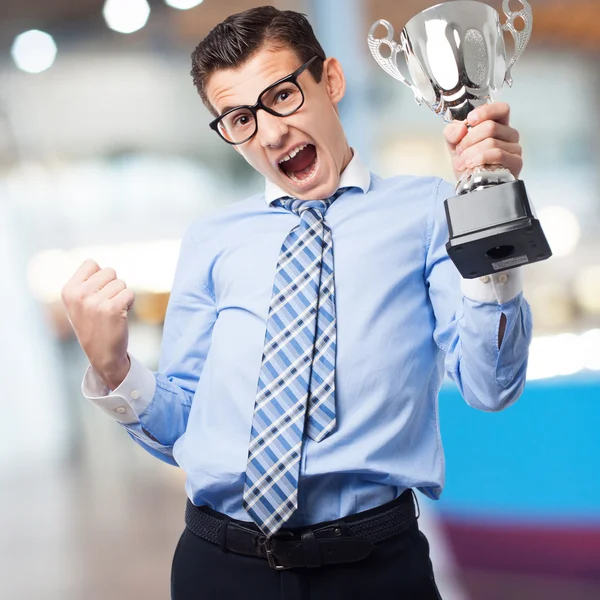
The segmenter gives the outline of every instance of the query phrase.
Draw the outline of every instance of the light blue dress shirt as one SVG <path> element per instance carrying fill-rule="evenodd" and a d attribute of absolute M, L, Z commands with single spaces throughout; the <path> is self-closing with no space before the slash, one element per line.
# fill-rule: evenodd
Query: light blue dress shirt
<path fill-rule="evenodd" d="M 371 174 L 356 155 L 341 177 L 339 187 L 353 186 L 331 205 L 325 217 L 333 232 L 337 315 L 336 430 L 319 444 L 308 438 L 303 443 L 298 509 L 287 525 L 291 527 L 335 519 L 389 502 L 407 488 L 418 488 L 431 498 L 438 498 L 444 485 L 444 459 L 438 419 L 438 392 L 446 370 L 469 405 L 483 411 L 499 411 L 516 400 L 523 389 L 531 330 L 530 309 L 522 294 L 519 269 L 463 283 L 444 248 L 448 236 L 443 200 L 455 194 L 451 185 L 438 179 L 401 176 L 385 180 Z M 159 372 L 154 374 L 134 358 L 127 379 L 111 394 L 91 367 L 84 377 L 83 393 L 126 427 L 134 440 L 156 456 L 185 470 L 187 495 L 197 505 L 206 505 L 231 517 L 248 521 L 242 502 L 248 447 L 269 305 L 279 252 L 286 235 L 298 222 L 298 216 L 271 204 L 283 192 L 268 182 L 266 191 L 193 224 L 185 235 L 165 321 Z M 500 350 L 497 343 L 501 314 L 506 315 L 506 328 Z"/>

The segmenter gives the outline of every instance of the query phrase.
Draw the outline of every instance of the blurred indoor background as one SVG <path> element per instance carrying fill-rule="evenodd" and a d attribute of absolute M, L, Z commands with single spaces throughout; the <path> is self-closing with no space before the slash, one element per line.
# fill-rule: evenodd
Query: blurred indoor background
<path fill-rule="evenodd" d="M 121 428 L 83 400 L 79 386 L 86 364 L 60 303 L 60 289 L 83 259 L 89 257 L 114 268 L 138 294 L 131 322 L 131 351 L 151 367 L 156 365 L 162 323 L 181 235 L 192 220 L 260 190 L 263 181 L 207 127 L 209 119 L 189 76 L 191 50 L 214 25 L 228 15 L 266 2 L 237 0 L 0 0 L 0 409 L 0 597 L 4 600 L 163 600 L 169 597 L 170 557 L 183 527 L 184 492 L 182 474 L 139 450 Z M 422 502 L 424 527 L 432 539 L 434 561 L 445 600 L 600 599 L 600 255 L 600 0 L 531 0 L 534 17 L 533 39 L 513 71 L 514 86 L 499 95 L 512 106 L 512 122 L 521 132 L 525 156 L 524 178 L 554 252 L 553 259 L 525 268 L 525 289 L 536 319 L 528 387 L 520 402 L 501 414 L 483 414 L 468 408 L 450 385 L 441 391 L 441 424 L 448 465 L 446 491 L 438 503 Z M 307 13 L 328 54 L 340 58 L 350 84 L 342 110 L 349 138 L 374 171 L 382 175 L 404 173 L 452 176 L 442 136 L 443 123 L 375 64 L 365 40 L 372 21 L 385 17 L 399 30 L 411 16 L 436 2 L 428 0 L 278 0 L 273 5 Z M 501 12 L 501 0 L 487 1 Z"/>

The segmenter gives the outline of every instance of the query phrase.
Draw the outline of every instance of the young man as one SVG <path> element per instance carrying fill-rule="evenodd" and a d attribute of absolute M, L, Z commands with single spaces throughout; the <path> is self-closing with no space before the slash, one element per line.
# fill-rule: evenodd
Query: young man
<path fill-rule="evenodd" d="M 531 329 L 530 309 L 522 296 L 518 270 L 462 283 L 443 246 L 448 237 L 442 201 L 453 193 L 453 187 L 434 178 L 397 177 L 387 180 L 372 175 L 348 145 L 337 111 L 346 87 L 341 65 L 326 57 L 306 19 L 298 13 L 263 7 L 227 18 L 200 43 L 193 55 L 193 82 L 215 118 L 210 127 L 267 179 L 265 191 L 191 226 L 184 239 L 165 324 L 159 373 L 152 373 L 127 354 L 127 313 L 134 295 L 112 270 L 87 260 L 64 288 L 63 297 L 78 338 L 91 363 L 83 385 L 84 393 L 127 429 L 133 438 L 155 456 L 184 469 L 187 475 L 187 525 L 173 559 L 172 591 L 175 600 L 238 598 L 400 598 L 408 600 L 438 598 L 425 539 L 417 527 L 412 489 L 439 498 L 444 480 L 444 464 L 437 417 L 437 396 L 445 368 L 472 407 L 495 412 L 515 401 L 523 388 Z M 522 166 L 518 132 L 508 125 L 508 106 L 493 103 L 470 114 L 470 130 L 460 123 L 445 131 L 457 178 L 465 168 L 484 163 L 504 164 L 517 177 Z"/>

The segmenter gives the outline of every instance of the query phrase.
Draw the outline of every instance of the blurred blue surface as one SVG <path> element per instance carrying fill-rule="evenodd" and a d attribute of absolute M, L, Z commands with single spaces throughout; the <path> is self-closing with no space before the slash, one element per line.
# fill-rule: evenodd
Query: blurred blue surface
<path fill-rule="evenodd" d="M 447 464 L 446 487 L 438 505 L 445 515 L 471 519 L 505 519 L 515 521 L 564 523 L 585 522 L 598 527 L 600 520 L 600 376 L 585 375 L 530 381 L 518 402 L 501 413 L 483 413 L 468 407 L 452 384 L 445 385 L 440 395 L 440 419 Z"/>

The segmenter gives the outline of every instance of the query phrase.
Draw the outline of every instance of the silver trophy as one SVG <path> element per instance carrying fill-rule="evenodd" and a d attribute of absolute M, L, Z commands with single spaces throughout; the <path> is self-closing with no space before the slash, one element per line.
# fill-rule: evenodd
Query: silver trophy
<path fill-rule="evenodd" d="M 531 7 L 526 0 L 519 0 L 523 8 L 515 13 L 509 9 L 509 0 L 503 0 L 503 9 L 508 20 L 503 26 L 497 11 L 484 3 L 468 0 L 456 0 L 431 7 L 414 16 L 403 29 L 398 44 L 394 39 L 394 29 L 388 21 L 380 20 L 373 24 L 368 37 L 369 48 L 379 65 L 390 75 L 411 88 L 418 104 L 424 103 L 447 122 L 464 121 L 472 110 L 479 106 L 493 101 L 492 95 L 505 83 L 512 86 L 511 69 L 522 53 L 531 35 L 532 25 Z M 444 201 L 450 237 L 445 249 L 464 278 L 473 278 L 550 258 L 551 250 L 530 203 L 523 182 L 517 179 L 506 169 L 497 165 L 482 165 L 464 173 L 456 187 L 456 195 Z M 514 39 L 514 56 L 507 62 L 503 32 L 510 32 Z M 401 51 L 404 55 L 412 82 L 402 74 L 397 60 Z M 382 25 L 388 31 L 385 38 L 376 38 L 374 32 Z M 520 17 L 526 25 L 520 32 L 515 28 L 515 19 Z"/>

